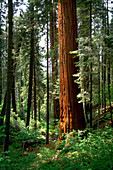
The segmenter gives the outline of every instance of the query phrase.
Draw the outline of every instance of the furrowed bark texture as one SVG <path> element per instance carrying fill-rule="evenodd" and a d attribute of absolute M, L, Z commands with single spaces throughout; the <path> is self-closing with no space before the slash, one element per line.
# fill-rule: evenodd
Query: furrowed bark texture
<path fill-rule="evenodd" d="M 77 73 L 77 69 L 74 64 L 75 61 L 78 61 L 78 58 L 73 58 L 73 55 L 69 54 L 69 52 L 77 49 L 77 44 L 75 40 L 76 37 L 77 39 L 77 29 L 76 10 L 76 1 L 74 0 L 65 0 L 63 1 L 58 3 L 58 22 L 59 26 L 58 30 L 59 36 L 59 70 L 60 90 L 60 130 L 59 135 L 61 135 L 61 133 L 71 132 L 74 128 L 75 130 L 80 129 L 84 129 L 85 125 L 85 121 L 83 113 L 82 105 L 78 102 L 77 95 L 79 92 L 78 86 L 75 82 L 74 84 L 74 79 L 73 74 Z"/>

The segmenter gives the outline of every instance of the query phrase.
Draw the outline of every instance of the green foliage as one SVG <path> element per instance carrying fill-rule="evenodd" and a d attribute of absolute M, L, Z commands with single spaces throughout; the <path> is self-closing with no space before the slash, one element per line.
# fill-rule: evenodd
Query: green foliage
<path fill-rule="evenodd" d="M 33 152 L 29 153 L 27 153 L 27 154 L 21 151 L 21 149 L 17 149 L 11 148 L 7 154 L 9 155 L 7 156 L 5 156 L 4 153 L 0 153 L 0 169 L 16 170 L 25 169 L 28 167 L 29 167 L 30 164 L 33 164 L 34 158 L 34 154 Z"/>
<path fill-rule="evenodd" d="M 20 116 L 19 118 L 17 114 L 16 116 L 14 112 L 11 113 L 11 117 L 10 121 L 11 125 L 10 125 L 13 130 L 15 131 L 19 131 L 23 129 L 25 125 L 24 120 L 21 120 Z"/>
<path fill-rule="evenodd" d="M 10 135 L 10 142 L 12 142 L 12 146 L 11 144 L 9 148 L 8 156 L 5 156 L 3 152 L 0 153 L 0 169 L 7 169 L 7 168 L 12 170 L 27 169 L 37 169 L 39 168 L 43 170 L 48 169 L 50 170 L 55 169 L 71 169 L 69 170 L 76 169 L 112 169 L 113 167 L 113 151 L 112 153 L 113 147 L 113 128 L 109 127 L 106 127 L 104 131 L 102 130 L 95 131 L 89 129 L 88 134 L 87 132 L 87 137 L 84 137 L 82 141 L 80 134 L 82 132 L 78 131 L 78 132 L 74 131 L 69 134 L 65 135 L 65 140 L 60 140 L 62 141 L 56 144 L 56 149 L 54 149 L 54 143 L 49 147 L 44 147 L 39 148 L 38 153 L 37 152 L 37 147 L 39 147 L 39 144 L 33 152 L 27 152 L 22 149 L 22 141 L 28 140 L 30 139 L 37 140 L 37 136 L 38 137 L 40 138 L 38 139 L 43 141 L 39 132 L 39 128 L 37 131 L 27 129 L 27 128 L 22 131 L 16 132 L 12 132 Z M 52 127 L 49 128 L 52 130 Z M 64 138 L 64 133 L 63 136 Z"/>
<path fill-rule="evenodd" d="M 4 143 L 3 142 L 5 136 L 4 131 L 5 133 L 5 126 L 3 125 L 4 126 L 0 126 L 0 145 Z"/>
<path fill-rule="evenodd" d="M 9 151 L 7 153 L 7 157 L 2 151 L 0 154 L 0 169 L 7 169 L 16 170 L 25 169 L 31 165 L 33 165 L 34 159 L 36 156 L 37 155 L 33 152 L 26 152 L 23 147 L 22 144 L 24 141 L 29 140 L 37 141 L 37 143 L 38 146 L 45 143 L 45 139 L 43 139 L 41 134 L 39 133 L 39 129 L 37 129 L 37 131 L 32 129 L 30 130 L 27 128 L 23 128 L 23 131 L 21 128 L 21 131 L 14 131 L 14 129 L 12 128 L 10 129 L 9 144 L 10 142 Z M 4 137 L 4 126 L 0 128 L 0 139 Z M 38 144 L 39 141 L 40 144 Z M 1 145 L 0 149 L 2 147 Z"/>
<path fill-rule="evenodd" d="M 113 141 L 112 143 L 113 137 L 113 128 L 106 127 L 105 131 L 100 130 L 98 131 L 93 131 L 88 133 L 87 139 L 85 139 L 81 140 L 81 138 L 77 136 L 72 137 L 72 133 L 67 135 L 68 139 L 60 142 L 60 144 L 56 146 L 60 149 L 62 144 L 62 149 L 58 151 L 57 151 L 56 155 L 50 150 L 46 149 L 40 152 L 41 155 L 45 162 L 41 161 L 42 162 L 38 161 L 40 169 L 71 169 L 69 170 L 76 169 L 112 169 L 113 167 L 113 151 L 112 153 L 113 147 Z M 46 154 L 47 154 L 46 161 L 44 158 Z M 49 156 L 52 155 L 51 159 L 50 160 Z M 43 156 L 44 153 L 44 157 Z"/>

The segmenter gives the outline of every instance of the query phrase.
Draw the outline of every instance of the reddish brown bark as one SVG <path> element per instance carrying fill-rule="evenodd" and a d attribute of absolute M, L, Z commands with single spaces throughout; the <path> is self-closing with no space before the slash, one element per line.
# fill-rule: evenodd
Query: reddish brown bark
<path fill-rule="evenodd" d="M 69 52 L 77 49 L 77 44 L 75 40 L 76 37 L 77 39 L 77 29 L 76 10 L 76 4 L 75 0 L 65 0 L 63 1 L 58 3 L 58 22 L 59 26 L 58 30 L 59 36 L 59 70 L 60 90 L 60 131 L 59 135 L 61 135 L 61 133 L 71 132 L 74 128 L 75 130 L 80 129 L 84 129 L 85 125 L 85 120 L 84 118 L 82 104 L 78 103 L 77 95 L 79 92 L 78 86 L 75 82 L 74 84 L 74 79 L 73 74 L 77 73 L 77 69 L 73 63 L 78 61 L 78 58 L 73 58 L 73 55 L 70 55 Z"/>

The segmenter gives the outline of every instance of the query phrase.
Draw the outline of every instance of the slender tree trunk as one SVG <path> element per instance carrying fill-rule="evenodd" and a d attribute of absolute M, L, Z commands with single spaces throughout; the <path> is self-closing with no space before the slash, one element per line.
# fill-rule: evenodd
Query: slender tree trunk
<path fill-rule="evenodd" d="M 0 106 L 2 102 L 2 20 L 1 16 L 2 2 L 0 5 Z"/>
<path fill-rule="evenodd" d="M 99 125 L 100 115 L 100 102 L 101 104 L 100 99 L 100 56 L 98 56 L 98 120 L 97 129 L 99 129 Z"/>
<path fill-rule="evenodd" d="M 103 109 L 104 106 L 104 65 L 103 67 L 104 63 L 103 57 L 104 59 L 103 54 L 103 49 L 102 51 L 102 67 L 101 65 L 102 71 L 102 81 L 101 86 L 102 90 L 101 94 L 102 92 L 101 105 Z"/>
<path fill-rule="evenodd" d="M 104 77 L 103 84 L 103 89 L 104 95 L 103 93 L 104 99 L 104 109 L 106 113 L 106 56 L 105 52 L 103 58 L 104 56 L 104 67 L 103 65 L 104 73 L 103 71 L 104 76 L 102 77 Z"/>
<path fill-rule="evenodd" d="M 14 59 L 12 59 L 12 65 L 11 63 L 12 67 L 12 89 L 11 87 L 12 91 L 11 89 L 12 99 L 12 107 L 14 112 L 17 113 L 16 106 L 15 90 L 15 76 L 16 62 L 14 65 Z M 3 125 L 3 121 L 5 114 L 6 105 L 6 101 L 7 91 L 4 98 L 4 103 L 2 108 L 1 115 L 0 116 L 3 117 L 3 119 L 0 120 L 0 125 L 1 127 Z M 20 44 L 19 42 L 17 53 L 19 57 L 19 53 L 21 45 L 22 39 L 20 39 Z"/>
<path fill-rule="evenodd" d="M 110 65 L 111 67 L 110 62 L 111 64 L 110 57 L 112 56 L 107 56 L 108 60 L 108 65 L 107 69 L 108 73 L 108 96 L 110 109 L 111 117 L 111 123 L 113 128 L 112 112 L 111 105 L 111 97 L 110 84 L 111 84 L 110 77 L 110 71 L 111 71 L 110 67 L 111 69 Z M 109 37 L 109 15 L 108 10 L 109 12 L 108 5 L 108 0 L 107 1 L 107 34 Z M 109 45 L 108 43 L 108 47 L 109 49 Z"/>
<path fill-rule="evenodd" d="M 29 126 L 30 120 L 30 112 L 31 108 L 32 96 L 32 87 L 33 73 L 34 58 L 34 8 L 33 3 L 29 4 L 31 5 L 31 35 L 30 50 L 30 67 L 29 80 L 29 84 L 28 97 L 27 112 L 26 127 Z"/>
<path fill-rule="evenodd" d="M 15 87 L 15 72 L 17 63 L 16 59 L 12 59 L 13 72 L 12 73 L 12 103 L 13 113 L 14 111 L 17 115 L 16 101 Z M 20 49 L 21 47 L 22 39 L 20 36 L 20 41 L 18 42 L 18 46 L 16 50 L 16 54 L 17 54 L 15 57 L 15 58 L 19 56 Z"/>
<path fill-rule="evenodd" d="M 6 107 L 6 98 L 7 94 L 6 92 L 4 99 L 4 103 L 1 111 L 1 115 L 0 116 L 3 118 L 1 119 L 0 120 L 0 126 L 2 126 L 4 122 L 5 111 Z"/>
<path fill-rule="evenodd" d="M 37 126 L 37 103 L 36 100 L 37 102 L 36 97 L 36 77 L 35 64 L 34 66 L 34 120 L 35 122 L 34 127 L 36 130 Z"/>
<path fill-rule="evenodd" d="M 86 75 L 85 74 L 83 82 L 84 90 L 85 92 L 89 92 L 89 66 L 90 65 L 86 64 L 83 69 L 83 75 L 85 71 Z M 84 102 L 85 107 L 85 111 L 87 123 L 89 123 L 89 120 L 88 116 L 89 112 L 89 102 L 86 101 L 86 96 Z M 88 57 L 84 59 L 84 62 L 88 62 Z"/>
<path fill-rule="evenodd" d="M 41 121 L 40 116 L 41 116 L 40 113 L 40 98 L 38 101 L 38 109 L 39 119 L 39 123 Z"/>
<path fill-rule="evenodd" d="M 13 72 L 12 73 L 12 107 L 14 112 L 17 113 L 16 104 L 16 99 L 15 96 L 16 98 L 15 93 L 15 75 L 16 63 L 14 63 L 14 59 L 12 59 Z"/>
<path fill-rule="evenodd" d="M 92 60 L 90 63 L 90 128 L 92 128 Z M 90 2 L 90 41 L 93 41 L 91 40 L 92 36 L 92 2 Z M 90 57 L 91 57 L 91 56 L 90 55 Z"/>
<path fill-rule="evenodd" d="M 6 137 L 5 135 L 4 146 L 4 152 L 7 151 L 8 151 L 9 143 L 9 137 L 10 121 L 10 109 L 11 99 L 11 95 L 12 79 L 12 46 L 13 30 L 13 4 L 12 0 L 8 0 L 8 19 L 9 27 L 8 36 L 9 34 L 8 39 L 8 62 L 7 77 L 7 89 L 6 104 L 6 124 L 5 133 Z"/>
<path fill-rule="evenodd" d="M 46 144 L 49 144 L 49 48 L 48 50 L 49 44 L 49 40 L 48 33 L 49 35 L 48 22 L 48 13 L 47 16 L 47 127 L 46 140 Z"/>
<path fill-rule="evenodd" d="M 101 83 L 102 91 L 102 104 L 101 104 L 103 109 L 104 108 L 105 108 L 106 103 L 105 98 L 105 79 L 104 74 L 105 76 L 105 72 L 104 68 L 105 70 L 104 59 L 104 55 L 105 57 L 104 50 L 105 52 L 104 47 L 104 42 L 105 44 L 104 40 L 103 42 L 102 46 L 103 44 L 102 49 L 102 85 Z M 105 33 L 106 25 L 105 27 L 106 23 L 106 15 L 105 14 L 101 14 L 103 15 L 102 30 L 105 35 Z M 104 0 L 103 1 L 102 9 L 103 8 L 104 10 Z"/>
<path fill-rule="evenodd" d="M 58 59 L 57 55 L 58 57 L 58 52 L 55 51 L 57 51 L 56 47 L 57 49 L 56 45 L 57 41 L 56 32 L 56 12 L 55 5 L 52 4 L 52 11 L 51 9 L 50 16 L 50 43 L 51 53 L 52 57 L 51 55 L 52 67 L 52 88 L 54 93 L 55 85 L 57 80 L 58 74 L 58 65 L 57 61 Z M 56 101 L 57 103 L 58 99 L 56 99 L 56 94 L 53 94 L 53 111 L 54 123 L 55 125 L 55 121 L 58 117 L 59 120 L 59 112 L 57 112 L 58 108 L 57 109 L 58 105 L 56 105 Z M 51 2 L 52 3 L 52 0 L 50 0 Z"/>
<path fill-rule="evenodd" d="M 85 120 L 84 118 L 82 104 L 78 103 L 77 94 L 79 94 L 78 84 L 74 83 L 74 79 L 73 74 L 77 73 L 78 68 L 75 67 L 74 63 L 79 61 L 78 57 L 74 58 L 73 59 L 73 55 L 69 54 L 69 52 L 74 50 L 77 49 L 77 44 L 75 40 L 76 37 L 77 39 L 77 29 L 76 10 L 76 4 L 75 0 L 65 0 L 63 1 L 58 3 L 58 20 L 59 28 L 58 26 L 59 40 L 59 70 L 60 90 L 60 130 L 59 134 L 61 137 L 61 133 L 71 132 L 74 129 L 84 129 L 85 127 Z"/>

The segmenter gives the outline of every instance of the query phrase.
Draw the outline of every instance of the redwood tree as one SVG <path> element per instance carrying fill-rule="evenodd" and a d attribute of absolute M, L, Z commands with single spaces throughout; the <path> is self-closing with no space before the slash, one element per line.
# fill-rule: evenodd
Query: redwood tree
<path fill-rule="evenodd" d="M 73 74 L 77 73 L 78 68 L 74 66 L 74 62 L 78 62 L 79 61 L 78 57 L 74 58 L 73 55 L 69 54 L 69 52 L 77 49 L 77 43 L 75 39 L 77 38 L 77 28 L 76 9 L 76 1 L 74 0 L 64 0 L 58 2 L 58 23 L 59 25 L 58 29 L 59 37 L 59 66 L 60 94 L 60 131 L 59 135 L 61 135 L 61 133 L 71 132 L 74 128 L 75 130 L 80 129 L 84 129 L 85 127 L 85 120 L 84 118 L 82 104 L 78 102 L 77 95 L 79 92 L 78 84 L 74 83 L 74 79 Z"/>

